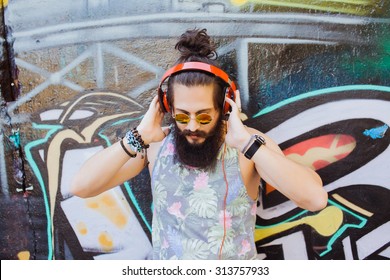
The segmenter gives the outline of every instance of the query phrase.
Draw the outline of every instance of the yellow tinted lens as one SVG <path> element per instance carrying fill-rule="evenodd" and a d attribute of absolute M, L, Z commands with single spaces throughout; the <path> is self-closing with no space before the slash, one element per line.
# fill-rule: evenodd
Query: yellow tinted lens
<path fill-rule="evenodd" d="M 201 114 L 200 114 L 196 116 L 196 120 L 201 124 L 208 124 L 212 121 L 212 117 L 209 114 L 203 113 Z"/>
<path fill-rule="evenodd" d="M 186 124 L 190 121 L 190 117 L 188 115 L 181 113 L 179 114 L 175 114 L 175 120 L 180 123 L 185 124 Z"/>

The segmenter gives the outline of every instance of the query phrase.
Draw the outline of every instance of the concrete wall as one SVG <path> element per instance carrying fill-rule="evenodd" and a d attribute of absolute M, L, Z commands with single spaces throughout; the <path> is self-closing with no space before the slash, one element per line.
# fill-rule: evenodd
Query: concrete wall
<path fill-rule="evenodd" d="M 317 1 L 303 0 L 281 1 L 243 0 L 208 1 L 172 0 L 168 1 L 98 0 L 2 0 L 1 44 L 0 195 L 0 259 L 145 259 L 149 257 L 152 207 L 148 174 L 144 172 L 134 179 L 94 198 L 84 200 L 70 195 L 69 184 L 72 177 L 83 162 L 94 153 L 113 143 L 130 127 L 136 126 L 146 110 L 162 74 L 177 58 L 174 47 L 177 37 L 190 27 L 206 28 L 217 44 L 223 67 L 236 80 L 241 92 L 244 111 L 248 117 L 247 124 L 266 132 L 278 142 L 286 155 L 318 171 L 329 194 L 328 206 L 322 211 L 313 213 L 298 208 L 270 186 L 262 187 L 255 236 L 260 259 L 389 259 L 390 205 L 390 144 L 390 13 L 388 1 L 370 0 L 353 3 L 349 1 Z"/>

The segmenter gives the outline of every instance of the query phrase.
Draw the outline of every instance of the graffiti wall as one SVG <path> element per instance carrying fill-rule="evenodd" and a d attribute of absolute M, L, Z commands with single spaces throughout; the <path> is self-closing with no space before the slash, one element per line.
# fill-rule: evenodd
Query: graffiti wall
<path fill-rule="evenodd" d="M 1 0 L 1 113 L 0 124 L 0 259 L 149 259 L 151 250 L 151 229 L 152 208 L 149 176 L 146 170 L 135 178 L 96 197 L 85 199 L 72 196 L 69 190 L 70 181 L 85 160 L 101 149 L 111 145 L 130 128 L 138 124 L 152 99 L 161 76 L 176 60 L 175 41 L 187 28 L 206 28 L 215 41 L 223 67 L 237 81 L 248 125 L 263 131 L 277 141 L 287 157 L 318 171 L 329 194 L 328 206 L 320 212 L 311 212 L 298 208 L 270 185 L 261 183 L 255 234 L 259 259 L 390 259 L 390 175 L 390 3 L 384 0 L 348 1 L 182 0 L 159 1 L 97 0 L 50 1 L 46 0 Z"/>

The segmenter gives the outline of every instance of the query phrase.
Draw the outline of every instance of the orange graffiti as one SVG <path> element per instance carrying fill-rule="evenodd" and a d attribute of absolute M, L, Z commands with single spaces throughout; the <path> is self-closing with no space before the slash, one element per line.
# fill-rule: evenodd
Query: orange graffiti
<path fill-rule="evenodd" d="M 123 209 L 124 205 L 121 205 L 120 200 L 118 200 L 110 193 L 103 193 L 100 195 L 86 200 L 86 206 L 91 209 L 94 209 L 107 218 L 114 224 L 119 228 L 123 228 L 127 223 L 127 217 L 125 209 Z"/>
<path fill-rule="evenodd" d="M 290 147 L 283 151 L 285 155 L 291 159 L 301 163 L 315 170 L 317 170 L 333 163 L 338 161 L 347 156 L 356 148 L 356 140 L 352 136 L 337 134 L 329 134 L 304 141 Z"/>
<path fill-rule="evenodd" d="M 104 232 L 100 234 L 98 238 L 99 243 L 101 246 L 103 251 L 108 252 L 112 251 L 113 245 L 113 241 L 111 237 L 106 233 L 108 232 Z"/>
<path fill-rule="evenodd" d="M 22 251 L 18 253 L 17 256 L 19 260 L 29 260 L 30 258 L 30 252 L 28 251 Z"/>
<path fill-rule="evenodd" d="M 78 232 L 82 235 L 86 235 L 88 232 L 87 225 L 86 227 L 85 223 L 81 222 L 77 224 L 77 228 Z"/>
<path fill-rule="evenodd" d="M 333 134 L 329 134 L 306 140 L 296 144 L 284 150 L 283 153 L 290 159 L 301 164 L 309 167 L 314 170 L 318 170 L 338 161 L 348 156 L 356 147 L 356 140 L 351 135 Z M 271 185 L 266 185 L 266 192 L 267 194 L 275 190 Z"/>

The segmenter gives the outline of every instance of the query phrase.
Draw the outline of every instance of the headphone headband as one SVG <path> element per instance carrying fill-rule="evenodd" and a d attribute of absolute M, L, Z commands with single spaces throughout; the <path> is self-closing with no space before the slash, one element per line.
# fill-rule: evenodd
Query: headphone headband
<path fill-rule="evenodd" d="M 213 65 L 201 62 L 186 62 L 174 66 L 166 71 L 163 76 L 160 82 L 158 87 L 158 91 L 159 101 L 163 111 L 168 113 L 170 110 L 167 98 L 167 92 L 162 90 L 162 86 L 167 79 L 174 74 L 187 71 L 199 71 L 209 73 L 223 80 L 228 86 L 224 94 L 233 100 L 235 100 L 235 96 L 236 86 L 234 82 L 229 78 L 228 74 L 221 69 Z M 225 114 L 229 112 L 231 106 L 225 101 L 223 107 Z"/>
<path fill-rule="evenodd" d="M 233 91 L 236 91 L 236 87 L 233 81 L 229 78 L 228 74 L 221 69 L 213 65 L 201 62 L 186 62 L 174 66 L 166 71 L 161 80 L 159 87 L 160 88 L 167 78 L 174 74 L 185 71 L 197 70 L 207 72 L 212 74 L 220 78 L 225 82 L 231 87 Z"/>

